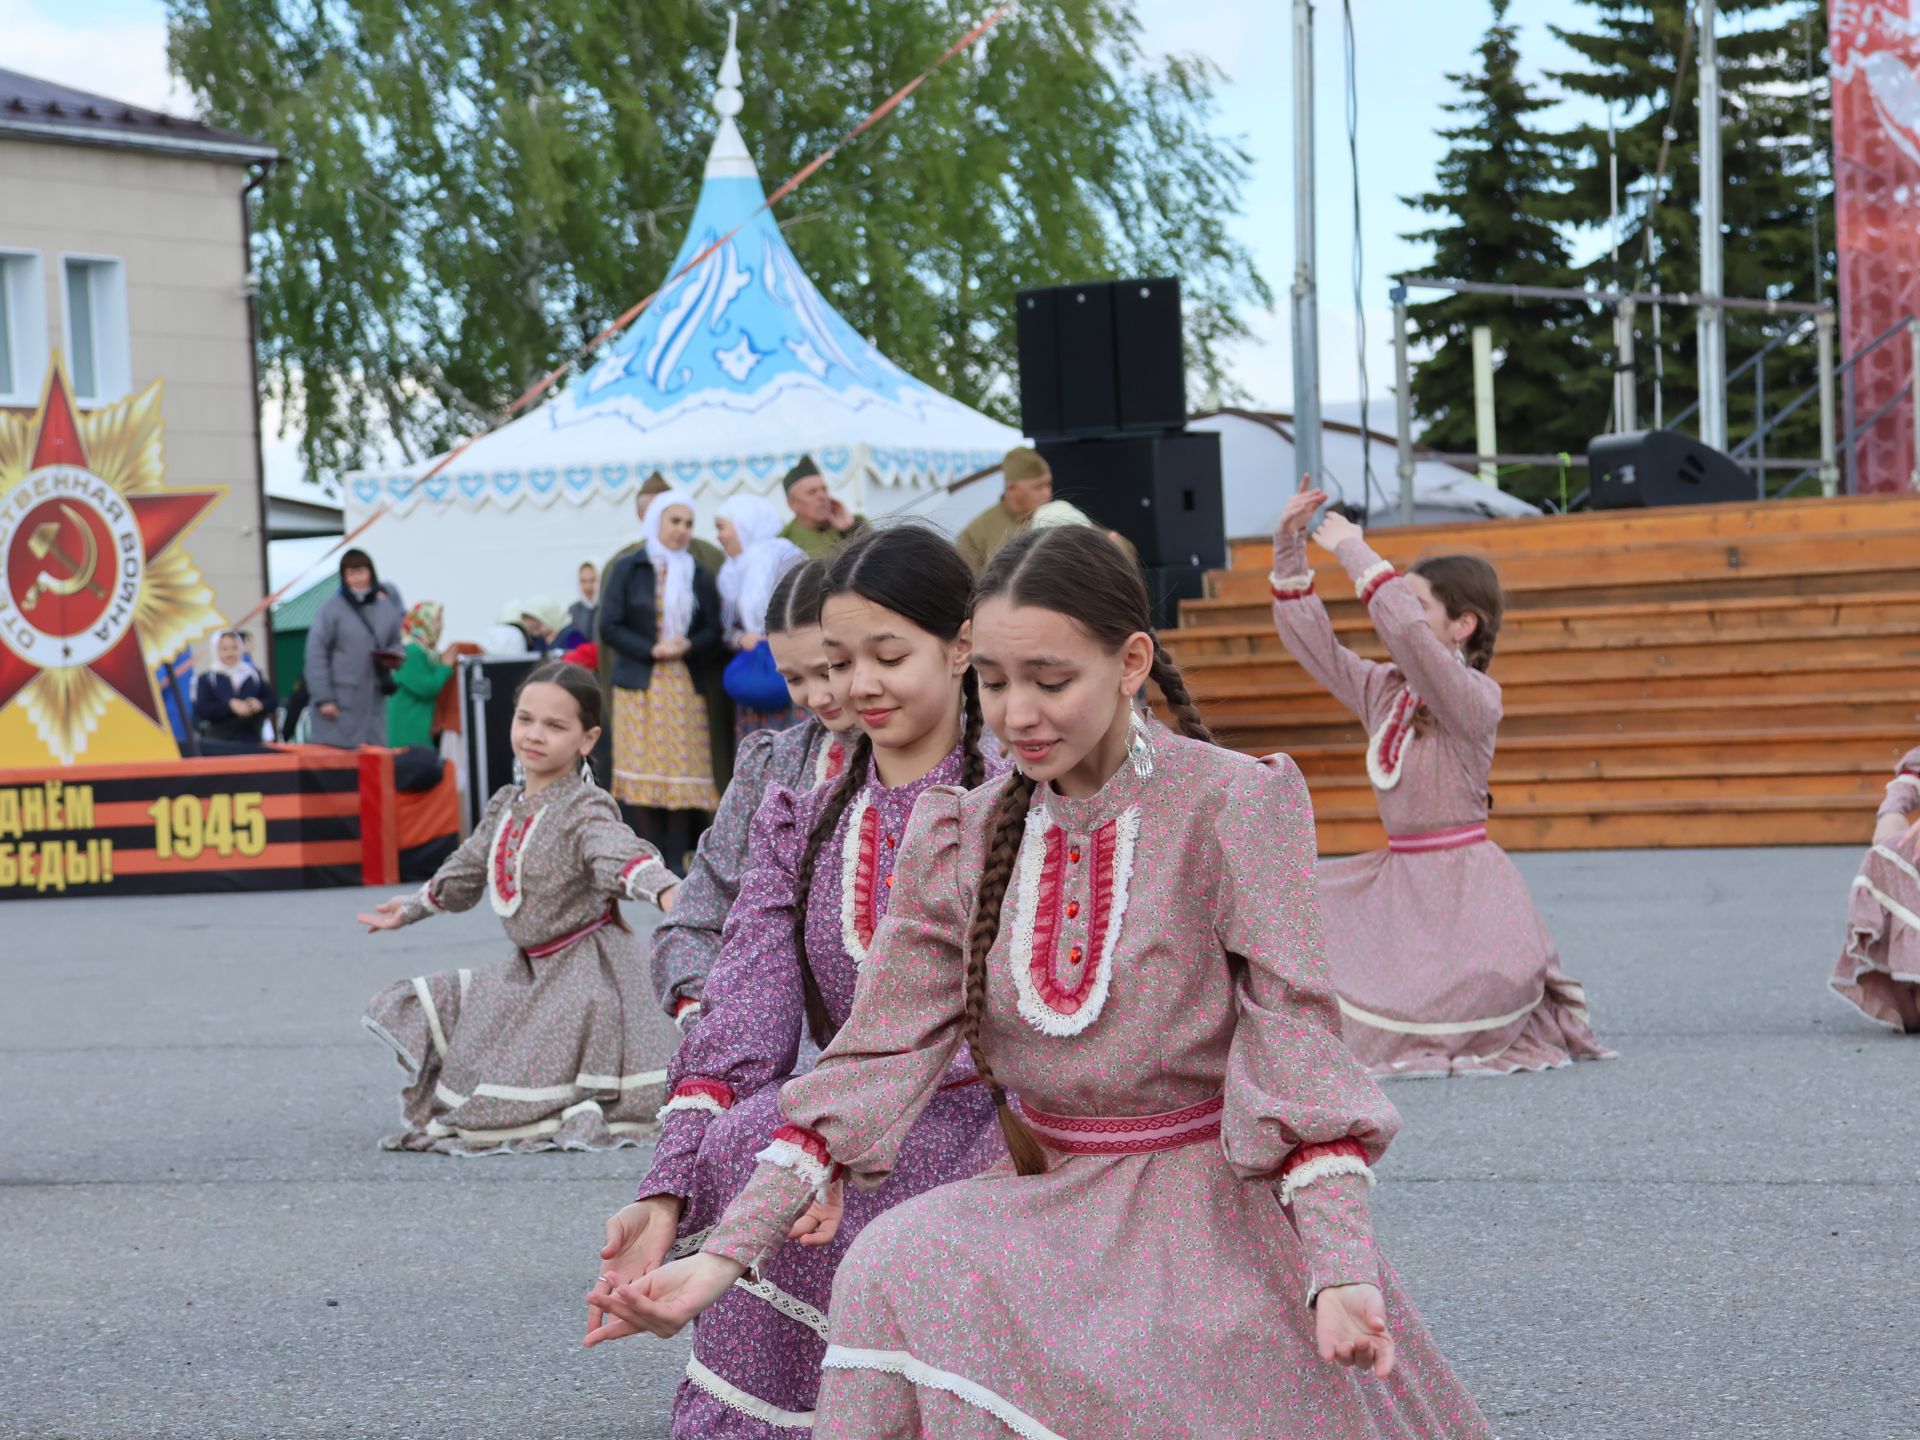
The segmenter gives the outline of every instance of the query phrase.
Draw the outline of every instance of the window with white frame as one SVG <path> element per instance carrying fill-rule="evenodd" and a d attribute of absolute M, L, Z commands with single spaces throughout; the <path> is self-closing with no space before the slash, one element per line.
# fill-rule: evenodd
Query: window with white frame
<path fill-rule="evenodd" d="M 41 255 L 37 252 L 0 250 L 0 406 L 28 407 L 36 403 L 46 361 L 46 323 L 44 277 Z"/>
<path fill-rule="evenodd" d="M 124 396 L 132 386 L 124 263 L 115 257 L 67 256 L 63 258 L 66 311 L 67 364 L 76 399 L 83 405 L 101 405 Z"/>

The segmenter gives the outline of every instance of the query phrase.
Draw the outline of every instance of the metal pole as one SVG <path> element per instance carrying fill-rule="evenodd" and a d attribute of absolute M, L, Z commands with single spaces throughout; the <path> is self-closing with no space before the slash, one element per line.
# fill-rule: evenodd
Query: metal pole
<path fill-rule="evenodd" d="M 1399 481 L 1399 507 L 1401 524 L 1412 524 L 1415 510 L 1414 469 L 1412 454 L 1412 408 L 1408 337 L 1408 320 L 1407 287 L 1396 283 L 1391 292 L 1394 308 L 1394 361 L 1395 365 L 1397 474 Z"/>
<path fill-rule="evenodd" d="M 1835 316 L 1831 310 L 1820 312 L 1816 320 L 1818 367 L 1820 436 L 1820 482 L 1823 495 L 1833 497 L 1839 493 L 1840 475 L 1837 452 L 1835 385 Z"/>
<path fill-rule="evenodd" d="M 1754 427 L 1756 499 L 1766 499 L 1765 478 L 1766 443 L 1765 404 L 1765 385 L 1766 363 L 1763 355 L 1754 362 L 1755 415 Z"/>
<path fill-rule="evenodd" d="M 1714 302 L 1723 297 L 1723 286 L 1721 98 L 1715 34 L 1716 0 L 1701 0 L 1699 75 L 1700 166 L 1701 199 L 1700 222 L 1701 308 L 1697 317 L 1700 441 L 1718 450 L 1727 450 L 1725 355 L 1725 312 Z"/>
<path fill-rule="evenodd" d="M 1498 453 L 1493 387 L 1492 331 L 1490 326 L 1478 325 L 1471 329 L 1472 365 L 1476 438 L 1476 449 L 1481 456 L 1490 456 Z M 1498 469 L 1494 461 L 1483 459 L 1478 468 L 1479 478 L 1490 484 L 1497 485 Z"/>
<path fill-rule="evenodd" d="M 1296 262 L 1292 298 L 1294 369 L 1294 411 L 1295 469 L 1319 485 L 1322 479 L 1320 398 L 1318 372 L 1317 306 L 1315 274 L 1315 195 L 1313 107 L 1312 0 L 1294 0 L 1292 38 L 1294 70 L 1294 165 L 1296 225 Z"/>
<path fill-rule="evenodd" d="M 1636 308 L 1634 300 L 1624 298 L 1616 308 L 1615 407 L 1619 432 L 1638 430 L 1634 329 Z"/>
<path fill-rule="evenodd" d="M 1920 492 L 1920 319 L 1910 318 L 1908 322 L 1910 341 L 1910 398 L 1913 414 L 1912 430 L 1913 450 L 1913 465 L 1910 475 L 1910 486 Z"/>

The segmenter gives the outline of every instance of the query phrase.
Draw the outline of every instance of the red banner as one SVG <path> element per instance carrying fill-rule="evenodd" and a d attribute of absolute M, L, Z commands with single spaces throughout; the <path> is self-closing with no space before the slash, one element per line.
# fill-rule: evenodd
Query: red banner
<path fill-rule="evenodd" d="M 1909 14 L 1915 0 L 1831 0 L 1830 21 L 1836 211 L 1842 352 L 1849 357 L 1906 317 L 1920 312 L 1920 229 L 1913 223 L 1920 206 L 1920 18 Z M 1911 378 L 1911 345 L 1899 334 L 1857 362 L 1848 374 L 1849 424 L 1862 424 L 1890 405 L 1888 411 L 1842 458 L 1853 492 L 1902 491 L 1913 488 L 1914 442 L 1911 401 L 1893 399 Z"/>

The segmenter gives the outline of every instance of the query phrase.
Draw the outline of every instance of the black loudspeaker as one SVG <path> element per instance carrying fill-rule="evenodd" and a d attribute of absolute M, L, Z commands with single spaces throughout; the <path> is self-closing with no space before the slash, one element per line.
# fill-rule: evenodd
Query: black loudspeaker
<path fill-rule="evenodd" d="M 463 720 L 467 766 L 468 829 L 477 824 L 494 792 L 512 780 L 514 759 L 511 735 L 515 691 L 541 660 L 468 656 L 458 660 L 458 697 Z"/>
<path fill-rule="evenodd" d="M 1178 431 L 1186 422 L 1180 288 L 1177 279 L 1159 278 L 1079 284 L 1018 292 L 1016 303 L 1022 429 L 1037 441 L 1104 436 L 1122 432 Z"/>
<path fill-rule="evenodd" d="M 1188 566 L 1202 570 L 1225 566 L 1226 550 L 1219 436 L 1213 432 L 1127 436 L 1043 443 L 1040 448 L 1052 471 L 1055 495 L 1078 506 L 1099 524 L 1122 534 L 1134 545 L 1145 567 Z"/>
<path fill-rule="evenodd" d="M 1119 281 L 1113 287 L 1119 427 L 1124 431 L 1176 431 L 1184 428 L 1187 419 L 1180 287 L 1177 278 Z"/>
<path fill-rule="evenodd" d="M 1165 565 L 1143 568 L 1155 628 L 1162 631 L 1177 628 L 1179 624 L 1179 603 L 1183 600 L 1204 598 L 1205 592 L 1205 578 L 1209 567 L 1190 565 Z"/>
<path fill-rule="evenodd" d="M 1058 310 L 1058 290 L 1042 289 L 1020 292 L 1016 298 L 1016 320 L 1021 424 L 1024 432 L 1034 437 L 1063 435 L 1061 411 Z"/>
<path fill-rule="evenodd" d="M 1588 444 L 1591 507 L 1597 510 L 1745 501 L 1757 498 L 1754 478 L 1731 457 L 1679 432 L 1664 429 L 1595 436 Z"/>
<path fill-rule="evenodd" d="M 1068 437 L 1110 434 L 1118 427 L 1118 394 L 1115 355 L 1113 288 L 1108 283 L 1062 287 L 1056 294 L 1059 387 L 1061 402 L 1061 434 Z"/>

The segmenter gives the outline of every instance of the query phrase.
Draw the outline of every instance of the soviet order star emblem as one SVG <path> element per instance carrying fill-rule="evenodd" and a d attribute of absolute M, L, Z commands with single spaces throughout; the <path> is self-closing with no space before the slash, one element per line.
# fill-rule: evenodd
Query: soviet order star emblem
<path fill-rule="evenodd" d="M 220 623 L 210 592 L 178 541 L 225 493 L 224 487 L 181 491 L 165 489 L 159 381 L 140 395 L 81 416 L 57 356 L 32 420 L 0 416 L 0 709 L 22 703 L 57 761 L 70 763 L 85 751 L 88 736 L 117 696 L 158 727 L 163 723 L 153 666 Z"/>

